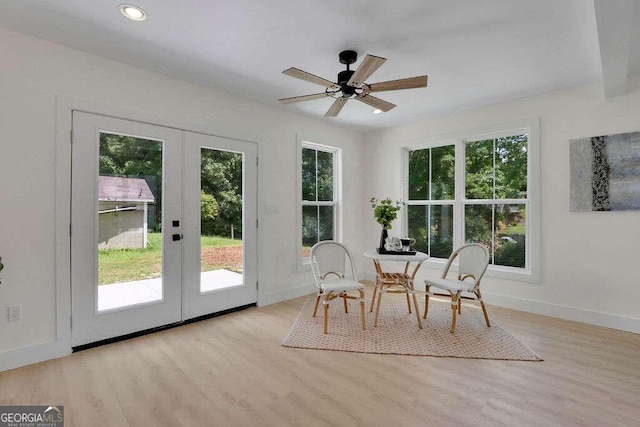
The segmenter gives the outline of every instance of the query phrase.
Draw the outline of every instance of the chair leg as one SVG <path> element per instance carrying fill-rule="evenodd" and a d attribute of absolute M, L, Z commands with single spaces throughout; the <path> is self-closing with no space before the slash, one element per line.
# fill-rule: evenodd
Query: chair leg
<path fill-rule="evenodd" d="M 329 294 L 324 295 L 324 302 L 323 300 L 324 309 L 323 307 L 324 312 L 323 327 L 323 333 L 326 334 L 328 333 L 328 319 L 329 299 Z"/>
<path fill-rule="evenodd" d="M 316 300 L 314 309 L 312 318 L 316 316 L 319 303 L 321 296 L 321 295 L 322 294 L 318 293 Z"/>
<path fill-rule="evenodd" d="M 425 298 L 425 308 L 424 312 L 423 319 L 426 319 L 427 318 L 429 299 L 430 285 L 426 285 L 425 289 L 426 293 Z"/>
<path fill-rule="evenodd" d="M 461 298 L 458 298 L 458 306 L 457 304 L 458 310 L 458 314 L 461 314 L 461 306 L 462 308 Z"/>
<path fill-rule="evenodd" d="M 412 310 L 411 311 L 411 306 L 409 294 L 409 291 L 405 289 L 406 291 L 406 297 L 408 309 L 408 313 L 411 314 Z"/>
<path fill-rule="evenodd" d="M 412 292 L 413 301 L 417 319 L 419 329 L 423 329 L 422 320 L 419 311 L 417 299 L 415 292 Z"/>
<path fill-rule="evenodd" d="M 488 316 L 488 315 L 484 302 L 482 299 L 479 289 L 478 288 L 475 292 L 475 293 L 479 300 L 482 308 L 486 323 L 489 328 L 491 326 L 490 323 Z"/>
<path fill-rule="evenodd" d="M 381 290 L 378 293 L 378 298 L 377 302 L 376 311 L 374 319 L 374 327 L 376 327 L 378 322 L 381 300 L 383 292 L 382 293 Z"/>
<path fill-rule="evenodd" d="M 343 300 L 345 313 L 348 313 L 347 298 L 347 294 L 345 293 L 344 292 L 342 296 Z"/>
<path fill-rule="evenodd" d="M 377 281 L 374 287 L 373 294 L 371 301 L 370 308 L 370 310 L 368 311 L 373 312 L 375 302 L 377 293 L 378 293 L 378 283 Z"/>
<path fill-rule="evenodd" d="M 454 294 L 455 293 L 451 293 L 451 300 L 452 318 L 451 333 L 455 332 L 457 317 L 457 307 L 458 303 L 459 295 L 458 293 Z"/>
<path fill-rule="evenodd" d="M 362 326 L 362 330 L 366 330 L 366 326 L 365 311 L 366 310 L 365 305 L 365 293 L 363 290 L 359 290 L 360 302 L 360 314 Z"/>

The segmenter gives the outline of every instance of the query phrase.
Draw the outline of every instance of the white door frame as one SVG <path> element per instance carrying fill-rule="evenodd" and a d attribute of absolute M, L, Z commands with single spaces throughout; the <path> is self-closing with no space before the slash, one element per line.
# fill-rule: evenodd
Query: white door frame
<path fill-rule="evenodd" d="M 163 117 L 156 114 L 134 110 L 82 99 L 56 95 L 55 139 L 55 157 L 56 161 L 55 174 L 55 263 L 56 317 L 55 337 L 52 341 L 11 352 L 3 363 L 3 368 L 9 369 L 71 354 L 71 288 L 70 249 L 71 241 L 69 232 L 71 193 L 71 148 L 72 110 L 127 119 L 152 124 L 225 137 L 258 144 L 258 156 L 262 158 L 264 150 L 264 139 L 260 134 L 246 131 L 247 129 L 230 128 L 222 122 L 211 124 L 198 123 Z M 263 168 L 258 168 L 258 206 L 264 205 L 263 186 Z M 266 296 L 264 288 L 258 288 L 258 306 Z M 262 231 L 258 228 L 258 253 L 262 253 Z M 258 208 L 258 218 L 261 223 L 263 218 L 262 210 Z M 258 257 L 258 278 L 261 274 L 262 268 Z"/>
<path fill-rule="evenodd" d="M 72 172 L 72 201 L 71 205 L 72 235 L 71 255 L 72 301 L 72 346 L 81 346 L 182 321 L 182 241 L 172 241 L 171 235 L 178 230 L 170 226 L 172 220 L 182 221 L 182 179 L 183 131 L 134 121 L 74 111 L 73 117 Z M 109 310 L 98 311 L 98 213 L 98 177 L 99 139 L 102 132 L 133 136 L 162 142 L 162 178 L 161 196 L 164 202 L 162 206 L 162 254 L 161 299 L 146 303 L 129 305 Z"/>

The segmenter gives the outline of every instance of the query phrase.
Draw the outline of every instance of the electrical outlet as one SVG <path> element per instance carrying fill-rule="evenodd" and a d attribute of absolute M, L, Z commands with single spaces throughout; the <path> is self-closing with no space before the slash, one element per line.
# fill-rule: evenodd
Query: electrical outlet
<path fill-rule="evenodd" d="M 17 321 L 21 319 L 22 317 L 22 306 L 20 305 L 14 305 L 16 306 L 12 306 L 8 307 L 8 320 L 11 321 Z"/>

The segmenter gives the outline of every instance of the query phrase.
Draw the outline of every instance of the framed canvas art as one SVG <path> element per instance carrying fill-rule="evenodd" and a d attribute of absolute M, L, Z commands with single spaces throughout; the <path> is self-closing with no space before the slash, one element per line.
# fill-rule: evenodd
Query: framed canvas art
<path fill-rule="evenodd" d="M 640 132 L 633 132 L 570 140 L 570 172 L 571 176 L 570 191 L 570 211 L 613 211 L 640 210 Z"/>

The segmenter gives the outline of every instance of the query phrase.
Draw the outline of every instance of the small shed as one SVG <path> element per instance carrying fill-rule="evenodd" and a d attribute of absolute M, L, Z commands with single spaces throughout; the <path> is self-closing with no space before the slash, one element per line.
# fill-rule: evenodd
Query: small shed
<path fill-rule="evenodd" d="M 99 235 L 98 249 L 147 248 L 147 233 L 148 225 L 147 220 L 148 204 L 155 203 L 155 198 L 145 179 L 105 176 L 98 176 L 98 193 Z"/>

